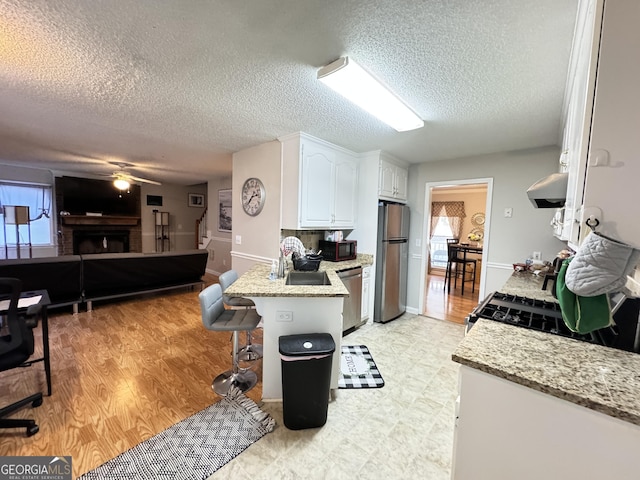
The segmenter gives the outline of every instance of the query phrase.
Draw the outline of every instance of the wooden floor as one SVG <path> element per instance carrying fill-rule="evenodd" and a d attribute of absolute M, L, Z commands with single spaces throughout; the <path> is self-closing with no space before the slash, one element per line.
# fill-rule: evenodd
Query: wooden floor
<path fill-rule="evenodd" d="M 122 452 L 220 399 L 211 389 L 211 379 L 231 366 L 230 332 L 209 332 L 202 326 L 197 291 L 178 290 L 171 293 L 106 303 L 94 303 L 94 312 L 72 315 L 70 311 L 51 312 L 49 321 L 52 371 L 52 397 L 45 397 L 42 406 L 33 410 L 29 405 L 9 418 L 36 418 L 41 432 L 27 439 L 23 429 L 0 430 L 0 455 L 72 455 L 74 478 L 116 456 Z M 0 407 L 46 388 L 43 364 L 39 363 L 29 367 L 0 373 Z M 261 383 L 246 394 L 255 401 L 260 401 L 261 388 Z M 36 345 L 42 345 L 38 327 Z M 260 361 L 253 367 L 260 372 Z"/>
<path fill-rule="evenodd" d="M 94 302 L 94 312 L 82 312 L 74 316 L 69 309 L 50 312 L 50 336 L 53 392 L 38 409 L 27 407 L 10 417 L 15 418 L 36 418 L 41 431 L 28 439 L 22 430 L 0 430 L 0 455 L 72 455 L 74 478 L 92 469 L 220 399 L 211 389 L 211 379 L 231 366 L 230 333 L 206 331 L 202 326 L 197 291 L 180 290 L 159 295 L 123 299 L 109 303 Z M 426 315 L 460 323 L 478 301 L 470 293 L 461 298 L 459 294 L 446 295 L 443 290 L 442 277 L 429 276 Z M 45 391 L 45 380 L 42 362 L 33 366 L 0 373 L 0 405 L 4 406 L 37 391 Z M 255 401 L 260 403 L 261 383 L 246 394 Z M 252 366 L 261 377 L 261 361 Z M 261 330 L 257 330 L 257 342 L 261 341 Z M 36 345 L 41 345 L 38 327 Z M 207 283 L 216 281 L 215 277 L 208 277 Z"/>
<path fill-rule="evenodd" d="M 423 314 L 430 317 L 453 322 L 463 324 L 465 318 L 479 302 L 479 274 L 475 287 L 475 292 L 472 292 L 471 284 L 465 284 L 465 292 L 463 296 L 461 293 L 460 283 L 457 289 L 452 286 L 450 294 L 444 287 L 444 275 L 437 273 L 427 274 L 426 285 L 425 306 Z"/>

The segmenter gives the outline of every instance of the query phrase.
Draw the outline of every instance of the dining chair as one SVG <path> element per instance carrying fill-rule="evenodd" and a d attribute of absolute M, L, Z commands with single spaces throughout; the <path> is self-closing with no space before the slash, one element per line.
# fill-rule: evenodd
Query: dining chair
<path fill-rule="evenodd" d="M 467 258 L 463 248 L 457 246 L 457 243 L 448 243 L 447 244 L 447 265 L 445 275 L 445 281 L 444 288 L 446 288 L 449 294 L 451 291 L 451 281 L 453 276 L 454 280 L 454 289 L 457 288 L 457 281 L 460 276 L 462 283 L 461 293 L 464 294 L 464 282 L 472 282 L 472 292 L 475 292 L 475 288 L 477 264 L 477 260 L 472 258 Z M 471 278 L 467 278 L 467 265 L 473 265 Z"/>

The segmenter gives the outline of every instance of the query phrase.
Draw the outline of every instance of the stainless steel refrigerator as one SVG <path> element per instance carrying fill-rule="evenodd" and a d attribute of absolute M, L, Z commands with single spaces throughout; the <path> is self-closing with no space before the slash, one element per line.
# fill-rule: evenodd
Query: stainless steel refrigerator
<path fill-rule="evenodd" d="M 378 210 L 378 240 L 377 253 L 375 261 L 376 265 L 374 312 L 374 321 L 384 323 L 394 319 L 403 314 L 406 309 L 407 283 L 408 250 L 409 216 L 409 207 L 405 205 L 389 203 L 380 203 Z"/>

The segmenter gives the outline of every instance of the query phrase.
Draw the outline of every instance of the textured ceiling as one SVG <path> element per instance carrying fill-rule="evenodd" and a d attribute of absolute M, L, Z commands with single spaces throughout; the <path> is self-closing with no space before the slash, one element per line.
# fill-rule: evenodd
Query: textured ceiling
<path fill-rule="evenodd" d="M 133 163 L 132 173 L 166 182 L 190 184 L 231 170 L 230 153 L 300 130 L 359 152 L 381 149 L 412 163 L 558 144 L 562 106 L 577 0 L 176 0 L 172 1 L 142 0 L 0 0 L 0 163 L 37 165 L 65 172 L 109 173 L 114 170 L 109 161 Z M 398 133 L 342 99 L 316 80 L 317 68 L 347 54 L 381 78 L 426 121 L 423 129 Z"/>

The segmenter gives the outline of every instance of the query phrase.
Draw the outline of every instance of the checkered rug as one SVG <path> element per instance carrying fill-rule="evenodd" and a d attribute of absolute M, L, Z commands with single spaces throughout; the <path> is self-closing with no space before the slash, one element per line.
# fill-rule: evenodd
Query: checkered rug
<path fill-rule="evenodd" d="M 100 466 L 79 477 L 78 480 L 141 480 L 164 479 L 178 480 L 205 479 L 267 433 L 273 430 L 275 421 L 258 407 L 253 401 L 236 389 L 220 401 L 178 423 Z"/>
<path fill-rule="evenodd" d="M 367 347 L 363 345 L 355 346 L 349 346 L 343 345 L 341 351 L 340 374 L 338 382 L 339 388 L 345 389 L 368 388 L 379 388 L 384 386 L 384 381 Z"/>

